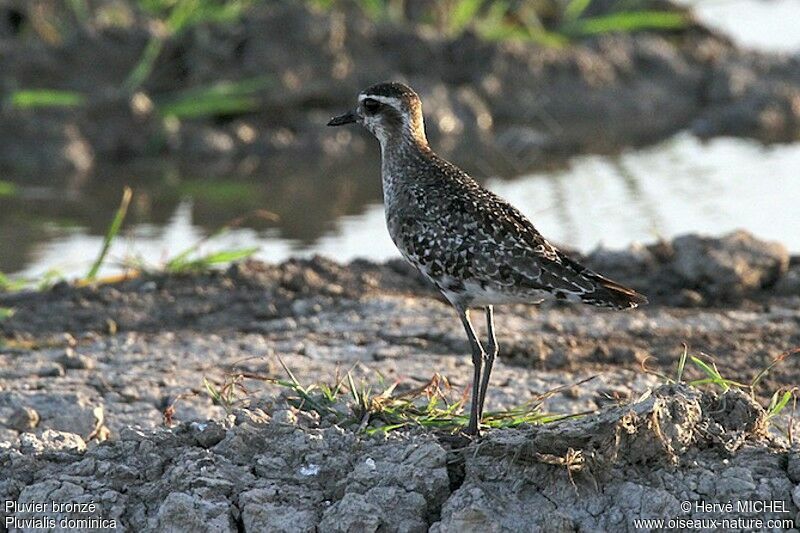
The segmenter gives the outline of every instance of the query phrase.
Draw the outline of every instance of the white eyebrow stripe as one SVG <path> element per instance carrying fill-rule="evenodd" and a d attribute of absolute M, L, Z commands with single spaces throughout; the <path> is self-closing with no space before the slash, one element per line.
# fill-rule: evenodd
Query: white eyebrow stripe
<path fill-rule="evenodd" d="M 384 104 L 389 105 L 394 108 L 399 110 L 401 107 L 401 102 L 398 98 L 392 97 L 388 97 L 377 95 L 364 94 L 360 94 L 358 98 L 359 103 L 368 98 L 375 100 Z"/>

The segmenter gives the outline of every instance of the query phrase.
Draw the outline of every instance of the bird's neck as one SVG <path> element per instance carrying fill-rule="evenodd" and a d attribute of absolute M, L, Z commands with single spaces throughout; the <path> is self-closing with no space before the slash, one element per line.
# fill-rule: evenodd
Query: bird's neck
<path fill-rule="evenodd" d="M 426 162 L 434 155 L 423 134 L 423 137 L 410 136 L 396 137 L 392 139 L 380 139 L 382 161 L 381 170 L 384 194 L 384 199 L 388 202 L 402 189 L 407 185 L 411 175 L 424 169 Z"/>
<path fill-rule="evenodd" d="M 383 165 L 396 159 L 405 159 L 423 156 L 433 153 L 424 134 L 412 134 L 408 133 L 400 136 L 395 136 L 379 137 Z"/>

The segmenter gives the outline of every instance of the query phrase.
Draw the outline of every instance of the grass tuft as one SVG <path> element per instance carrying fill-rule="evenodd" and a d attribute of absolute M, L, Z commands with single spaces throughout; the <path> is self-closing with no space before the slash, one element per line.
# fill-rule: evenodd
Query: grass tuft
<path fill-rule="evenodd" d="M 715 363 L 705 354 L 700 354 L 710 360 L 706 360 L 699 356 L 689 355 L 688 346 L 684 343 L 684 349 L 679 359 L 675 379 L 646 367 L 646 360 L 642 362 L 642 367 L 645 372 L 659 377 L 669 383 L 686 383 L 695 387 L 700 387 L 708 385 L 715 386 L 726 392 L 732 388 L 736 388 L 746 391 L 753 399 L 757 400 L 756 391 L 757 387 L 766 375 L 778 365 L 794 355 L 800 355 L 800 348 L 791 349 L 781 353 L 770 362 L 766 367 L 759 371 L 750 383 L 743 383 L 723 377 Z M 788 388 L 780 388 L 772 393 L 769 403 L 764 408 L 767 420 L 775 418 L 788 406 L 789 402 L 793 401 L 792 418 L 795 409 L 799 387 L 790 387 Z M 687 382 L 683 380 L 687 362 L 691 362 L 694 368 L 698 369 L 705 377 Z M 786 432 L 791 440 L 791 419 Z"/>
<path fill-rule="evenodd" d="M 398 382 L 387 383 L 379 372 L 376 389 L 364 379 L 356 383 L 351 370 L 341 376 L 337 374 L 331 384 L 321 383 L 303 385 L 282 359 L 278 358 L 287 379 L 278 379 L 245 372 L 227 374 L 222 385 L 217 387 L 204 382 L 208 395 L 218 404 L 228 409 L 245 401 L 247 394 L 241 380 L 251 379 L 274 384 L 289 391 L 288 403 L 297 409 L 314 413 L 332 420 L 335 424 L 347 427 L 355 427 L 357 432 L 369 435 L 416 427 L 451 433 L 459 432 L 467 426 L 470 417 L 464 412 L 468 403 L 469 389 L 457 396 L 448 379 L 437 373 L 424 385 L 401 393 L 397 392 Z M 542 411 L 543 401 L 566 387 L 558 387 L 524 404 L 509 409 L 485 412 L 482 425 L 497 429 L 549 423 L 586 414 L 553 414 Z"/>
<path fill-rule="evenodd" d="M 780 414 L 788 404 L 791 399 L 795 397 L 798 390 L 797 386 L 784 391 L 777 390 L 772 396 L 770 402 L 766 408 L 767 414 L 767 419 L 772 418 Z"/>
<path fill-rule="evenodd" d="M 245 396 L 248 392 L 241 382 L 243 378 L 241 375 L 233 375 L 230 379 L 226 379 L 224 383 L 219 387 L 214 384 L 204 377 L 202 382 L 207 393 L 214 403 L 220 406 L 225 410 L 226 414 L 230 414 L 234 408 L 241 404 L 245 400 L 239 395 L 244 394 Z"/>
<path fill-rule="evenodd" d="M 199 240 L 167 261 L 163 268 L 165 272 L 176 274 L 194 272 L 205 271 L 217 266 L 249 258 L 259 251 L 259 247 L 252 247 L 212 252 L 198 257 L 194 257 L 202 245 L 240 226 L 246 221 L 254 218 L 271 221 L 277 220 L 277 215 L 265 210 L 256 210 L 230 221 L 213 233 Z"/>
<path fill-rule="evenodd" d="M 721 388 L 723 392 L 727 392 L 732 386 L 739 388 L 747 388 L 748 386 L 735 381 L 724 378 L 717 369 L 716 364 L 712 361 L 710 364 L 695 356 L 690 356 L 690 360 L 701 370 L 704 372 L 707 377 L 702 379 L 691 381 L 688 384 L 697 387 L 707 384 L 712 384 Z"/>

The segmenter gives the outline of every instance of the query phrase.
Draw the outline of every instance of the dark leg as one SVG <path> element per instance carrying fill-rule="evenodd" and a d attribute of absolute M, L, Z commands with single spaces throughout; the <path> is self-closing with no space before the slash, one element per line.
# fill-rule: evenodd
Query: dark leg
<path fill-rule="evenodd" d="M 493 364 L 498 352 L 498 345 L 495 336 L 493 314 L 493 306 L 489 305 L 485 309 L 488 337 L 488 344 L 487 349 L 484 355 L 485 361 L 485 365 L 482 376 L 480 389 L 479 406 L 479 417 L 482 417 L 483 413 L 485 397 L 487 392 L 490 376 L 492 370 Z"/>
<path fill-rule="evenodd" d="M 480 409 L 479 400 L 481 376 L 481 369 L 484 356 L 484 352 L 479 341 L 469 318 L 469 309 L 465 309 L 460 307 L 455 307 L 458 313 L 469 339 L 472 351 L 472 360 L 474 368 L 474 373 L 472 387 L 472 397 L 470 418 L 466 433 L 470 435 L 477 435 L 478 433 L 480 418 Z"/>

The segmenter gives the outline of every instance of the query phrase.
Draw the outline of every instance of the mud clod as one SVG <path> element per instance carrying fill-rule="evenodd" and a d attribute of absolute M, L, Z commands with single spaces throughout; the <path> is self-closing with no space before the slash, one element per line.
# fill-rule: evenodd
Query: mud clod
<path fill-rule="evenodd" d="M 681 512 L 678 503 L 687 499 L 728 497 L 783 500 L 789 512 L 798 512 L 792 497 L 794 452 L 764 435 L 748 434 L 734 450 L 729 444 L 743 427 L 757 427 L 764 411 L 735 407 L 747 401 L 734 394 L 723 401 L 733 406 L 722 419 L 714 409 L 723 397 L 673 385 L 661 387 L 634 404 L 606 409 L 594 416 L 520 430 L 493 431 L 463 448 L 446 451 L 434 436 L 412 430 L 378 440 L 334 428 L 292 426 L 274 421 L 266 425 L 234 424 L 227 427 L 211 422 L 201 430 L 225 433 L 214 447 L 197 441 L 198 422 L 163 429 L 123 432 L 119 438 L 87 449 L 78 436 L 47 431 L 41 439 L 25 433 L 20 446 L 0 452 L 1 495 L 21 502 L 63 498 L 101 502 L 104 515 L 159 531 L 183 531 L 213 523 L 215 530 L 334 531 L 435 531 L 511 529 L 522 527 L 598 529 L 629 527 L 633 519 L 700 515 Z M 447 472 L 456 455 L 464 466 L 464 482 L 454 484 Z M 706 429 L 716 425 L 725 430 L 715 435 Z M 559 462 L 570 455 L 586 461 Z"/>
<path fill-rule="evenodd" d="M 465 450 L 466 476 L 463 483 L 446 502 L 442 510 L 442 521 L 434 526 L 433 531 L 466 531 L 540 529 L 549 531 L 630 529 L 635 518 L 709 517 L 722 515 L 694 511 L 684 513 L 678 505 L 682 501 L 703 498 L 713 499 L 732 494 L 741 499 L 768 497 L 784 501 L 790 517 L 796 512 L 790 493 L 792 482 L 781 464 L 789 453 L 757 433 L 740 440 L 741 426 L 724 425 L 722 434 L 710 434 L 706 428 L 721 425 L 712 407 L 719 405 L 720 398 L 683 386 L 666 386 L 654 391 L 647 397 L 629 406 L 608 409 L 587 419 L 536 427 L 526 431 L 500 431 L 491 433 L 473 448 Z M 747 410 L 740 421 L 750 428 L 762 424 L 765 414 L 760 408 Z M 705 488 L 698 487 L 709 477 L 723 480 Z M 736 394 L 729 394 L 728 403 L 747 402 Z M 758 482 L 749 465 L 759 464 Z M 741 453 L 730 456 L 733 441 Z M 579 455 L 586 461 L 573 460 Z"/>

